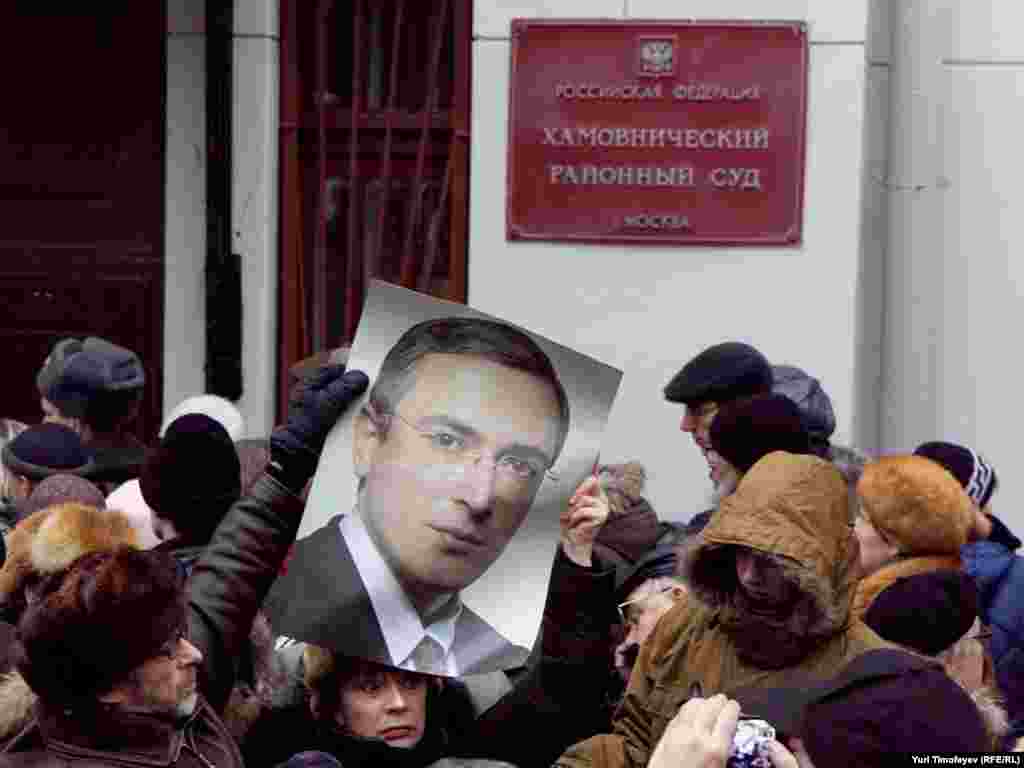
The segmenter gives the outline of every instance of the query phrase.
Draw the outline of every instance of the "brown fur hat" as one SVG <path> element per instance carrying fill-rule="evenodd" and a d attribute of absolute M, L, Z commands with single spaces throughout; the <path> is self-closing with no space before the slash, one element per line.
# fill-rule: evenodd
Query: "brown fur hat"
<path fill-rule="evenodd" d="M 69 502 L 48 507 L 32 514 L 20 522 L 6 537 L 8 555 L 0 571 L 0 606 L 8 607 L 24 603 L 24 589 L 41 579 L 66 569 L 83 554 L 94 552 L 110 552 L 123 548 L 139 549 L 136 531 L 127 516 L 117 510 L 102 510 L 84 504 Z"/>
<path fill-rule="evenodd" d="M 867 464 L 856 488 L 863 512 L 872 525 L 887 539 L 899 547 L 901 554 L 958 554 L 961 546 L 966 543 L 973 516 L 971 501 L 954 477 L 939 465 L 922 457 L 910 455 L 897 455 L 882 458 Z"/>
<path fill-rule="evenodd" d="M 185 576 L 174 557 L 169 553 L 121 548 L 113 552 L 91 552 L 77 559 L 66 571 L 50 576 L 40 586 L 38 599 L 28 605 L 18 622 L 15 655 L 17 669 L 43 701 L 70 706 L 111 690 L 141 664 L 156 654 L 187 627 Z"/>

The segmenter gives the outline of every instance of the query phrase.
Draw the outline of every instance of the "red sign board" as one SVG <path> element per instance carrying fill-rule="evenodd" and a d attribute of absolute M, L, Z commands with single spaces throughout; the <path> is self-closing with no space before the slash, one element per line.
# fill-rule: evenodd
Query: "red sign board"
<path fill-rule="evenodd" d="M 713 23 L 522 20 L 513 20 L 508 156 L 507 238 L 529 240 L 710 245 L 793 245 L 801 242 L 807 88 L 807 27 L 801 22 L 727 22 Z"/>

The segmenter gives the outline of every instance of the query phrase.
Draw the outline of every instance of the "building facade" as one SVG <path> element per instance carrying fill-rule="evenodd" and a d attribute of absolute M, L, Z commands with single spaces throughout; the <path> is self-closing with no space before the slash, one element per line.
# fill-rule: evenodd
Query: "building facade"
<path fill-rule="evenodd" d="M 684 361 L 709 344 L 732 338 L 751 342 L 775 362 L 800 365 L 822 381 L 840 422 L 834 439 L 869 452 L 907 450 L 923 440 L 947 438 L 978 447 L 1004 478 L 998 505 L 1011 521 L 1024 500 L 1010 473 L 1017 426 L 1014 330 L 1024 316 L 1020 299 L 1021 271 L 1012 255 L 1019 240 L 1016 123 L 1024 109 L 1024 11 L 1008 0 L 971 4 L 946 1 L 695 0 L 685 5 L 686 18 L 800 20 L 808 24 L 810 46 L 803 244 L 790 248 L 637 247 L 508 242 L 505 237 L 505 187 L 511 18 L 673 19 L 681 5 L 667 0 L 597 0 L 303 3 L 304 12 L 277 0 L 236 0 L 234 8 L 232 239 L 242 262 L 242 408 L 251 434 L 266 434 L 276 419 L 283 369 L 302 356 L 342 342 L 358 312 L 360 280 L 377 275 L 471 304 L 622 368 L 626 373 L 605 439 L 603 461 L 637 459 L 649 469 L 649 495 L 662 518 L 686 519 L 705 506 L 708 486 L 703 461 L 679 430 L 682 410 L 663 402 L 660 389 Z M 165 255 L 163 347 L 165 407 L 203 389 L 206 360 L 204 287 L 205 211 L 205 5 L 198 0 L 169 0 L 167 16 Z M 389 103 L 395 50 L 407 65 L 393 76 L 416 87 Z M 426 12 L 396 21 L 398 5 Z M 349 58 L 354 42 L 367 56 Z"/>

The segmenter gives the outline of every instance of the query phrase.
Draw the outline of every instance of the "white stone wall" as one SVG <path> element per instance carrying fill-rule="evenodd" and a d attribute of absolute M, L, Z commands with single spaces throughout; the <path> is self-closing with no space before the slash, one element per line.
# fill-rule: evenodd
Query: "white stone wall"
<path fill-rule="evenodd" d="M 278 178 L 278 99 L 279 65 L 278 0 L 238 0 L 235 7 L 233 150 L 233 249 L 242 259 L 243 344 L 243 396 L 237 404 L 245 419 L 247 436 L 265 436 L 273 426 L 277 364 Z M 164 339 L 164 412 L 168 411 L 184 398 L 205 392 L 206 335 L 205 261 L 206 257 L 205 0 L 168 0 L 166 252 Z"/>
<path fill-rule="evenodd" d="M 241 255 L 242 271 L 243 334 L 242 349 L 244 394 L 237 404 L 245 419 L 247 435 L 267 436 L 274 425 L 278 347 L 277 323 L 279 184 L 278 174 L 279 136 L 279 0 L 236 0 L 234 25 L 235 29 L 233 99 L 233 250 Z"/>
<path fill-rule="evenodd" d="M 167 413 L 184 398 L 204 392 L 205 336 L 206 170 L 205 83 L 205 0 L 168 0 L 167 72 L 167 125 L 165 223 L 165 287 L 163 394 L 163 412 Z"/>
<path fill-rule="evenodd" d="M 1020 221 L 1024 206 L 1019 139 L 1024 107 L 1024 5 L 1006 0 L 985 3 L 903 2 L 891 21 L 893 25 L 920 5 L 920 34 L 930 41 L 929 55 L 921 64 L 919 95 L 926 102 L 931 129 L 924 122 L 904 139 L 929 149 L 918 177 L 922 183 L 938 180 L 929 195 L 929 220 L 912 227 L 905 219 L 892 220 L 888 261 L 892 264 L 887 293 L 891 322 L 887 323 L 885 366 L 886 393 L 881 442 L 887 450 L 905 450 L 927 439 L 948 439 L 970 445 L 985 454 L 996 467 L 1001 483 L 993 508 L 1018 532 L 1024 525 L 1024 491 L 1015 476 L 1022 420 L 1018 403 L 1024 364 L 1015 343 L 1024 318 L 1024 269 L 1019 254 L 1024 242 Z M 892 102 L 893 114 L 906 112 L 909 104 Z"/>
<path fill-rule="evenodd" d="M 649 495 L 661 518 L 685 520 L 703 509 L 709 487 L 704 462 L 688 438 L 678 430 L 683 408 L 665 402 L 660 390 L 681 365 L 705 347 L 730 338 L 752 343 L 774 361 L 799 364 L 819 378 L 832 398 L 839 423 L 836 439 L 851 442 L 860 408 L 878 409 L 856 397 L 858 338 L 866 332 L 862 328 L 861 210 L 864 165 L 866 0 L 838 3 L 821 0 L 722 0 L 681 4 L 673 0 L 565 0 L 540 3 L 476 0 L 475 10 L 469 276 L 469 301 L 475 307 L 519 323 L 625 370 L 625 376 L 606 434 L 602 461 L 641 460 L 649 471 Z M 506 130 L 509 80 L 509 20 L 514 17 L 679 19 L 683 10 L 687 18 L 800 20 L 808 22 L 810 39 L 808 135 L 803 246 L 777 249 L 592 246 L 505 242 Z"/>

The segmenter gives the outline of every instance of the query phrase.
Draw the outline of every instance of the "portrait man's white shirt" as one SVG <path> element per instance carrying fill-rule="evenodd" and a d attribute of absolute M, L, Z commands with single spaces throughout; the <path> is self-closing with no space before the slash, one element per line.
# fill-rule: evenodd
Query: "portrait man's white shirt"
<path fill-rule="evenodd" d="M 456 624 L 464 608 L 457 593 L 446 603 L 439 618 L 424 628 L 421 618 L 370 537 L 363 523 L 356 514 L 340 517 L 339 523 L 340 533 L 362 579 L 392 659 L 401 660 L 396 666 L 412 671 L 420 671 L 412 654 L 426 635 L 435 641 L 444 652 L 444 674 L 455 676 L 461 674 L 451 650 L 455 639 Z"/>

